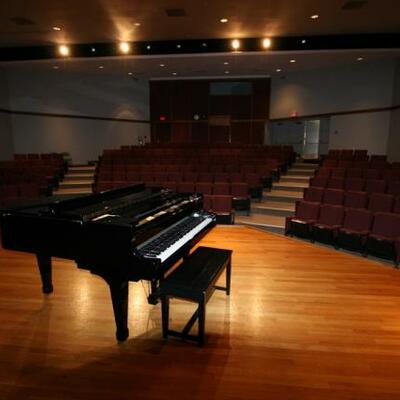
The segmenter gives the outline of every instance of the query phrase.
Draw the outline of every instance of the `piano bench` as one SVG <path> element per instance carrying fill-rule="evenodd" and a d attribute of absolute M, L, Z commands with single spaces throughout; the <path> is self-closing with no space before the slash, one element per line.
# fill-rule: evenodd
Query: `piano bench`
<path fill-rule="evenodd" d="M 163 337 L 174 336 L 183 339 L 193 340 L 197 342 L 200 347 L 204 345 L 205 329 L 205 307 L 215 290 L 224 290 L 229 296 L 231 281 L 231 258 L 232 250 L 228 250 L 205 247 L 199 247 L 181 263 L 178 268 L 174 271 L 164 280 L 160 284 L 158 291 L 162 304 L 162 321 Z M 174 331 L 169 329 L 169 302 L 170 298 L 177 298 L 197 303 L 198 307 L 181 332 Z M 224 270 L 226 270 L 226 286 L 224 287 L 214 285 Z M 189 334 L 189 333 L 196 320 L 198 320 L 198 336 Z"/>

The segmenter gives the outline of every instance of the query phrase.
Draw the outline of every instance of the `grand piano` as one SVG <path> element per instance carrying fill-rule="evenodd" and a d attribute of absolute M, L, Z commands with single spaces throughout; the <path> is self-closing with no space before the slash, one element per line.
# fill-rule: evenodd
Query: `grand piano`
<path fill-rule="evenodd" d="M 143 185 L 136 185 L 66 200 L 43 203 L 3 211 L 0 219 L 2 245 L 6 249 L 32 253 L 36 255 L 42 282 L 42 291 L 46 294 L 53 293 L 51 257 L 56 257 L 74 260 L 79 268 L 85 269 L 103 278 L 109 284 L 116 325 L 116 336 L 118 341 L 124 341 L 129 337 L 128 320 L 128 281 L 146 280 L 150 282 L 151 290 L 148 300 L 152 305 L 158 301 L 156 291 L 159 282 L 179 259 L 188 255 L 191 249 L 215 224 L 215 216 L 202 210 L 202 196 L 198 194 L 189 195 L 176 193 L 166 189 L 155 189 L 147 188 Z"/>

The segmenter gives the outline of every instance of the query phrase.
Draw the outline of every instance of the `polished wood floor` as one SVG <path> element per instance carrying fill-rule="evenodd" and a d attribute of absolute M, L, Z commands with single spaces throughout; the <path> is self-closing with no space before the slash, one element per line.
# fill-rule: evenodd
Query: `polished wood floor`
<path fill-rule="evenodd" d="M 55 293 L 47 297 L 42 295 L 34 256 L 0 250 L 0 399 L 130 400 L 135 399 L 268 399 L 275 400 L 356 399 L 385 400 L 400 399 L 400 272 L 388 265 L 245 227 L 217 227 L 202 241 L 203 245 L 234 249 L 232 293 L 229 299 L 223 292 L 216 292 L 208 305 L 206 328 L 209 340 L 202 350 L 193 344 L 171 339 L 166 342 L 161 339 L 160 306 L 149 306 L 146 302 L 146 286 L 136 282 L 130 285 L 130 339 L 122 344 L 115 343 L 113 317 L 107 287 L 101 279 L 77 269 L 72 262 L 57 259 L 54 264 Z M 172 301 L 172 327 L 180 327 L 192 311 L 193 305 Z"/>

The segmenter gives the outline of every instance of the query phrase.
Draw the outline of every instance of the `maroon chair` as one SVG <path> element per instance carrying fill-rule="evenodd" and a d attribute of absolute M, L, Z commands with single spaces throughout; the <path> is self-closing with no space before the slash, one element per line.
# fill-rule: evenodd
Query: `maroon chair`
<path fill-rule="evenodd" d="M 230 175 L 230 182 L 233 183 L 242 183 L 244 182 L 244 178 L 242 173 L 240 172 L 232 172 L 228 175 Z"/>
<path fill-rule="evenodd" d="M 343 248 L 363 252 L 367 236 L 371 228 L 373 219 L 373 214 L 369 210 L 349 208 L 345 210 L 345 215 L 342 227 L 338 229 L 336 240 L 335 244 L 337 248 Z"/>
<path fill-rule="evenodd" d="M 346 193 L 345 191 L 344 203 L 344 207 L 357 208 L 366 208 L 368 200 L 368 197 L 366 192 L 354 191 L 347 191 Z"/>
<path fill-rule="evenodd" d="M 348 170 L 347 168 L 347 173 L 346 175 L 347 179 L 352 178 L 362 178 L 363 170 L 360 168 L 349 168 Z"/>
<path fill-rule="evenodd" d="M 333 168 L 337 167 L 338 163 L 338 160 L 336 159 L 324 159 L 322 163 L 322 168 Z"/>
<path fill-rule="evenodd" d="M 212 203 L 212 210 L 216 215 L 217 223 L 222 224 L 234 224 L 234 211 L 232 205 L 232 196 L 220 195 L 213 195 L 211 199 Z"/>
<path fill-rule="evenodd" d="M 353 161 L 351 160 L 339 160 L 338 165 L 336 165 L 340 168 L 352 168 L 353 164 Z"/>
<path fill-rule="evenodd" d="M 182 182 L 183 177 L 181 172 L 169 172 L 168 175 L 168 180 L 172 182 Z"/>
<path fill-rule="evenodd" d="M 394 196 L 389 194 L 375 193 L 374 193 L 370 195 L 369 199 L 368 210 L 369 210 L 374 213 L 379 212 L 388 212 L 388 213 L 392 212 L 394 200 Z"/>
<path fill-rule="evenodd" d="M 329 178 L 331 176 L 332 170 L 335 168 L 325 168 L 324 167 L 317 169 L 315 172 L 315 177 L 324 177 Z"/>
<path fill-rule="evenodd" d="M 376 179 L 380 179 L 380 171 L 377 169 L 364 169 L 363 172 L 363 178 L 367 179 L 368 180 L 373 179 L 378 180 Z"/>
<path fill-rule="evenodd" d="M 219 182 L 213 184 L 213 195 L 231 195 L 230 188 L 230 184 L 228 183 Z"/>
<path fill-rule="evenodd" d="M 344 207 L 342 206 L 326 204 L 322 204 L 320 210 L 320 214 L 318 220 L 311 225 L 311 235 L 312 241 L 317 241 L 330 244 L 334 243 L 336 237 L 337 231 L 341 226 L 343 221 L 344 215 Z"/>
<path fill-rule="evenodd" d="M 112 180 L 115 181 L 125 181 L 126 179 L 126 173 L 125 169 L 116 169 L 118 170 L 113 170 L 112 175 Z"/>
<path fill-rule="evenodd" d="M 311 186 L 309 187 L 304 189 L 304 191 L 303 200 L 309 202 L 316 202 L 321 203 L 323 198 L 324 192 L 324 188 Z"/>
<path fill-rule="evenodd" d="M 354 154 L 353 150 L 349 149 L 343 149 L 342 151 L 341 149 L 340 158 L 342 160 L 353 160 Z"/>
<path fill-rule="evenodd" d="M 354 150 L 354 161 L 368 161 L 368 150 Z"/>
<path fill-rule="evenodd" d="M 325 176 L 320 176 L 322 177 L 316 176 L 311 178 L 310 179 L 310 187 L 317 187 L 324 188 L 327 186 L 328 180 L 329 178 Z"/>
<path fill-rule="evenodd" d="M 161 187 L 172 190 L 173 191 L 177 191 L 177 182 L 169 181 L 165 181 L 161 183 Z"/>
<path fill-rule="evenodd" d="M 10 204 L 16 201 L 18 201 L 19 195 L 18 186 L 14 184 L 8 184 L 3 186 L 2 194 L 3 198 L 3 203 L 8 204 Z"/>
<path fill-rule="evenodd" d="M 127 182 L 141 182 L 141 173 L 137 171 L 129 170 L 126 173 L 126 178 Z"/>
<path fill-rule="evenodd" d="M 24 199 L 25 200 L 38 198 L 40 194 L 40 189 L 38 185 L 33 183 L 25 183 L 19 185 L 19 191 L 20 197 Z"/>
<path fill-rule="evenodd" d="M 327 187 L 327 188 L 332 189 L 344 189 L 344 178 L 331 178 L 328 180 Z"/>
<path fill-rule="evenodd" d="M 212 195 L 203 195 L 203 209 L 206 211 L 212 211 Z"/>
<path fill-rule="evenodd" d="M 333 168 L 331 171 L 331 179 L 334 178 L 345 178 L 346 174 L 346 169 L 344 168 Z"/>
<path fill-rule="evenodd" d="M 393 212 L 397 214 L 400 214 L 400 196 L 398 196 L 395 201 L 394 207 L 393 208 Z"/>
<path fill-rule="evenodd" d="M 212 183 L 210 182 L 197 182 L 195 186 L 195 191 L 198 193 L 206 194 L 211 195 L 212 193 Z"/>
<path fill-rule="evenodd" d="M 193 183 L 197 182 L 198 177 L 198 173 L 196 172 L 185 172 L 183 176 L 183 181 L 187 182 L 191 182 Z"/>
<path fill-rule="evenodd" d="M 384 180 L 374 179 L 370 179 L 366 181 L 365 191 L 368 193 L 384 193 L 386 189 L 386 183 Z"/>
<path fill-rule="evenodd" d="M 180 193 L 192 193 L 196 192 L 195 187 L 195 183 L 191 182 L 178 182 L 177 185 L 177 192 Z"/>
<path fill-rule="evenodd" d="M 168 178 L 169 174 L 166 172 L 156 172 L 153 174 L 154 180 L 155 182 L 160 183 L 168 180 Z M 127 175 L 128 177 L 128 172 Z"/>
<path fill-rule="evenodd" d="M 295 216 L 286 217 L 285 231 L 285 235 L 293 235 L 301 237 L 310 238 L 310 228 L 311 224 L 315 222 L 319 218 L 320 207 L 319 203 L 302 201 L 296 203 Z"/>
<path fill-rule="evenodd" d="M 389 183 L 388 181 L 387 192 L 387 193 L 391 194 L 395 196 L 400 196 L 400 181 L 390 181 Z"/>
<path fill-rule="evenodd" d="M 148 186 L 152 186 L 154 183 L 154 176 L 153 172 L 142 172 L 141 175 L 141 181 L 145 183 L 147 187 Z"/>
<path fill-rule="evenodd" d="M 260 175 L 256 173 L 247 173 L 245 176 L 245 182 L 248 184 L 249 188 L 249 193 L 251 197 L 257 199 L 261 200 L 262 198 L 263 192 L 263 188 Z"/>
<path fill-rule="evenodd" d="M 345 180 L 344 187 L 345 190 L 358 191 L 364 191 L 365 185 L 365 181 L 364 179 L 356 178 L 349 178 Z"/>
<path fill-rule="evenodd" d="M 366 243 L 366 248 L 367 254 L 372 254 L 380 257 L 392 259 L 398 265 L 400 258 L 400 215 L 392 213 L 379 213 L 374 214 L 374 220 L 371 232 L 367 238 Z"/>
<path fill-rule="evenodd" d="M 360 160 L 358 161 L 353 161 L 353 167 L 355 168 L 359 168 L 363 170 L 364 170 L 368 169 L 369 165 L 369 164 L 368 160 Z"/>
<path fill-rule="evenodd" d="M 222 183 L 230 182 L 229 175 L 229 173 L 223 172 L 218 172 L 214 173 L 214 181 L 215 183 L 224 182 Z"/>
<path fill-rule="evenodd" d="M 325 189 L 324 195 L 323 198 L 323 204 L 339 205 L 343 205 L 344 197 L 344 190 L 336 189 Z"/>
<path fill-rule="evenodd" d="M 200 172 L 198 173 L 197 182 L 213 182 L 213 173 L 207 172 Z"/>
<path fill-rule="evenodd" d="M 231 193 L 233 197 L 233 208 L 238 211 L 247 211 L 248 215 L 249 214 L 250 210 L 250 204 L 249 188 L 247 183 L 244 183 L 241 182 L 237 183 L 232 183 L 231 186 Z"/>

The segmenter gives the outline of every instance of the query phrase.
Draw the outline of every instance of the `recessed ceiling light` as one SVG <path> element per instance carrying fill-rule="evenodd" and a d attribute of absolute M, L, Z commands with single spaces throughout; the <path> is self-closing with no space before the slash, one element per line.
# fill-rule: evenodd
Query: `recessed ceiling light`
<path fill-rule="evenodd" d="M 137 22 L 133 24 L 136 26 L 141 26 L 141 23 Z"/>
<path fill-rule="evenodd" d="M 365 59 L 363 57 L 359 57 L 358 56 L 357 61 L 362 61 Z"/>
<path fill-rule="evenodd" d="M 319 18 L 319 15 L 318 14 L 314 14 L 310 16 L 310 19 L 315 20 Z"/>
<path fill-rule="evenodd" d="M 296 60 L 295 59 L 291 59 L 290 62 L 291 63 L 296 63 Z"/>
<path fill-rule="evenodd" d="M 277 67 L 276 72 L 278 72 L 278 73 L 282 71 L 282 69 L 278 68 Z"/>
<path fill-rule="evenodd" d="M 179 50 L 181 48 L 181 44 L 177 44 L 176 46 Z"/>
<path fill-rule="evenodd" d="M 176 72 L 172 72 L 172 75 L 176 76 L 178 74 Z"/>
<path fill-rule="evenodd" d="M 59 66 L 56 65 L 51 68 L 55 69 L 59 69 Z"/>
<path fill-rule="evenodd" d="M 94 47 L 92 47 L 91 50 L 92 53 L 95 53 L 96 52 L 96 48 Z"/>
<path fill-rule="evenodd" d="M 120 43 L 119 44 L 119 48 L 122 53 L 125 54 L 129 53 L 130 49 L 130 44 L 127 42 L 122 42 Z"/>
<path fill-rule="evenodd" d="M 228 74 L 230 73 L 230 71 L 226 71 L 223 73 Z"/>
<path fill-rule="evenodd" d="M 61 27 L 55 26 L 54 26 L 51 28 L 55 31 L 61 31 Z"/>
<path fill-rule="evenodd" d="M 240 47 L 240 41 L 237 39 L 235 39 L 231 41 L 231 46 L 234 50 L 238 50 Z"/>
<path fill-rule="evenodd" d="M 101 65 L 97 68 L 102 69 L 104 69 L 104 67 L 105 66 Z"/>
<path fill-rule="evenodd" d="M 147 45 L 146 48 L 148 50 L 152 49 L 151 48 L 151 45 Z"/>
<path fill-rule="evenodd" d="M 128 72 L 129 77 L 130 76 L 134 74 L 132 72 Z"/>
<path fill-rule="evenodd" d="M 270 38 L 264 38 L 262 41 L 262 46 L 265 50 L 266 49 L 270 48 L 271 44 L 272 43 Z"/>
<path fill-rule="evenodd" d="M 229 62 L 225 61 L 227 62 L 222 63 L 225 65 L 229 65 Z"/>
<path fill-rule="evenodd" d="M 228 19 L 226 18 L 221 18 L 220 21 L 222 23 L 227 23 L 228 21 Z"/>
<path fill-rule="evenodd" d="M 202 47 L 207 47 L 207 43 L 203 42 L 205 43 L 202 43 Z"/>
<path fill-rule="evenodd" d="M 65 57 L 69 56 L 70 52 L 69 47 L 65 45 L 60 45 L 58 48 L 59 54 L 64 57 Z"/>
<path fill-rule="evenodd" d="M 160 67 L 165 67 L 166 65 L 162 63 L 161 62 Z"/>
<path fill-rule="evenodd" d="M 303 44 L 307 43 L 306 42 L 306 40 L 304 39 L 300 42 Z"/>

